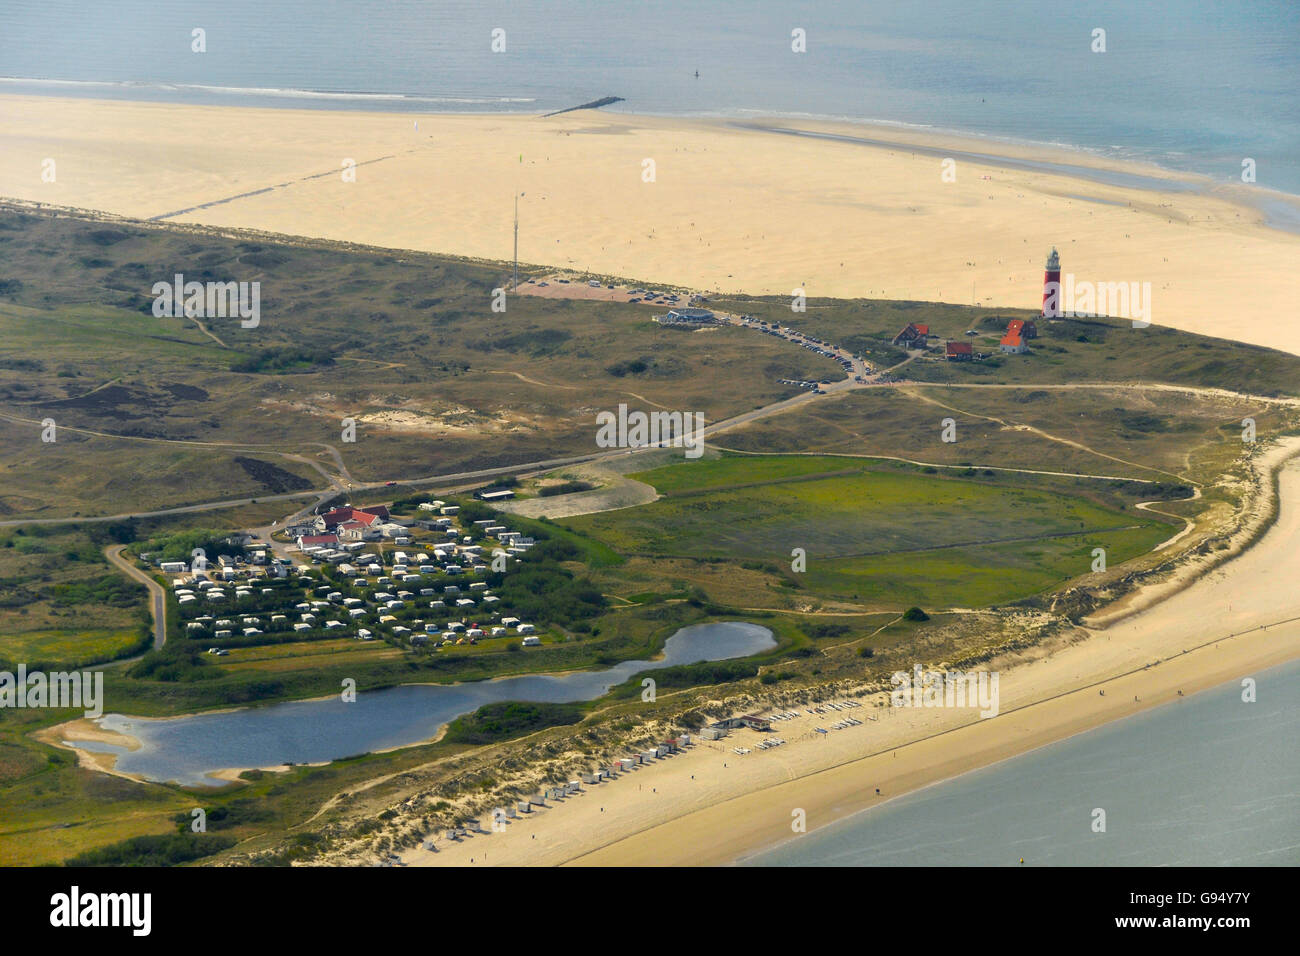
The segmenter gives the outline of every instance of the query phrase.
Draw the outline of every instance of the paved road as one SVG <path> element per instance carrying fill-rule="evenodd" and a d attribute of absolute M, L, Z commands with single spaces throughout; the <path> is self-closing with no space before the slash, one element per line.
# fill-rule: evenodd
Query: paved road
<path fill-rule="evenodd" d="M 352 480 L 336 447 L 322 443 L 311 443 L 329 450 L 341 473 L 332 477 L 318 463 L 290 453 L 279 453 L 310 464 L 329 480 L 329 488 L 269 496 L 263 495 L 216 501 L 172 508 L 95 517 L 41 518 L 0 521 L 0 527 L 31 525 L 67 525 L 118 521 L 136 517 L 159 517 L 216 510 L 272 501 L 315 498 L 292 516 L 303 515 L 340 490 L 350 492 L 385 488 L 388 482 L 359 482 Z M 833 349 L 834 358 L 850 360 L 852 371 L 841 380 L 822 387 L 822 394 L 807 392 L 707 425 L 703 432 L 707 438 L 734 428 L 824 398 L 826 394 L 898 384 L 881 379 L 915 356 L 889 369 L 877 370 L 844 349 Z M 530 462 L 494 468 L 401 480 L 403 486 L 445 485 L 509 474 L 522 474 L 582 463 L 603 461 L 630 454 L 635 450 L 617 450 Z M 1105 383 L 1035 384 L 1031 386 L 984 383 L 922 383 L 915 385 L 974 388 L 1097 389 L 1127 388 L 1163 390 L 1193 394 L 1240 398 L 1285 405 L 1300 405 L 1300 399 L 1259 396 L 1191 386 L 1174 386 L 1155 383 L 1114 384 Z M 178 440 L 148 439 L 167 444 L 196 444 L 217 447 L 254 447 Z M 720 313 L 719 318 L 728 324 L 757 328 L 736 316 Z M 803 333 L 789 333 L 784 338 L 794 344 L 809 344 Z M 271 525 L 253 530 L 269 541 Z M 671 443 L 663 442 L 651 447 L 667 447 Z M 26 421 L 2 415 L 12 421 Z"/>
<path fill-rule="evenodd" d="M 154 624 L 154 650 L 161 649 L 166 641 L 166 614 L 165 591 L 155 580 L 141 571 L 122 556 L 126 545 L 112 545 L 104 549 L 104 554 L 109 563 L 146 586 L 150 594 L 151 611 Z"/>

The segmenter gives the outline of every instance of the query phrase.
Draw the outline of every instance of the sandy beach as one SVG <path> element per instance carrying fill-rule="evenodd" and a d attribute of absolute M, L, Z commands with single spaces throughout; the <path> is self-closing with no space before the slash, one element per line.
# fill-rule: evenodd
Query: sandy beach
<path fill-rule="evenodd" d="M 510 822 L 505 832 L 471 836 L 453 843 L 436 833 L 436 852 L 416 848 L 402 855 L 409 865 L 722 865 L 791 837 L 791 813 L 797 808 L 806 812 L 809 831 L 888 800 L 1122 718 L 1264 670 L 1300 656 L 1300 597 L 1290 585 L 1300 573 L 1300 557 L 1290 544 L 1300 532 L 1300 457 L 1300 440 L 1292 439 L 1263 453 L 1258 466 L 1267 470 L 1286 460 L 1279 477 L 1281 507 L 1277 521 L 1256 544 L 1165 601 L 1070 643 L 1059 641 L 987 666 L 1000 672 L 1001 712 L 995 719 L 979 719 L 971 709 L 891 709 L 884 695 L 865 699 L 859 709 L 808 715 L 775 723 L 773 733 L 788 743 L 766 752 L 754 748 L 763 735 L 742 730 L 719 742 L 700 741 L 687 751 Z M 844 716 L 859 718 L 863 724 L 819 735 Z"/>
<path fill-rule="evenodd" d="M 520 261 L 698 289 L 786 295 L 799 286 L 810 296 L 874 297 L 1030 308 L 1040 305 L 1043 261 L 1049 247 L 1060 248 L 1063 270 L 1082 282 L 1151 282 L 1153 323 L 1297 351 L 1283 303 L 1295 300 L 1300 284 L 1300 236 L 1266 227 L 1248 186 L 1219 186 L 1145 166 L 1117 164 L 1081 152 L 1036 148 L 887 127 L 789 120 L 700 120 L 580 111 L 555 116 L 411 114 L 214 107 L 0 95 L 0 192 L 6 197 L 161 221 L 239 228 L 504 260 L 512 256 L 512 196 L 520 192 Z M 1167 189 L 1130 188 L 1100 181 L 1117 173 L 1149 177 Z M 944 182 L 940 153 L 952 153 L 956 180 Z M 54 160 L 55 181 L 42 181 L 44 161 Z M 355 181 L 344 181 L 343 163 L 354 161 Z M 1069 175 L 1036 164 L 1068 164 Z"/>
<path fill-rule="evenodd" d="M 1300 290 L 1300 236 L 1268 227 L 1247 186 L 1226 186 L 1079 153 L 889 128 L 783 119 L 741 123 L 579 111 L 552 117 L 283 110 L 0 95 L 0 194 L 7 198 L 135 218 L 504 260 L 512 255 L 513 196 L 520 195 L 519 256 L 523 263 L 683 288 L 762 294 L 932 300 L 994 308 L 1039 306 L 1045 252 L 1054 245 L 1077 280 L 1152 283 L 1153 323 L 1300 353 L 1288 308 Z M 1153 606 L 1132 597 L 1108 626 L 992 664 L 1001 674 L 1001 714 L 981 721 L 969 710 L 894 710 L 879 696 L 846 713 L 863 724 L 822 734 L 841 714 L 808 714 L 774 725 L 785 746 L 759 752 L 753 731 L 706 743 L 510 823 L 505 831 L 404 853 L 410 865 L 723 864 L 789 837 L 792 810 L 806 811 L 810 830 L 906 793 L 1300 656 L 1300 556 L 1291 544 L 1300 532 L 1300 466 L 1294 458 L 1280 473 L 1282 506 L 1276 526 L 1233 560 L 1193 580 L 1169 581 Z M 42 739 L 128 740 L 79 721 L 72 734 L 52 727 Z M 1276 465 L 1300 446 L 1295 439 L 1266 453 L 1261 466 Z M 112 773 L 112 755 L 78 752 L 86 764 Z M 623 480 L 601 494 L 645 495 Z M 956 181 L 943 178 L 944 153 L 956 156 Z M 1115 174 L 1142 177 L 1142 186 L 1121 185 Z"/>

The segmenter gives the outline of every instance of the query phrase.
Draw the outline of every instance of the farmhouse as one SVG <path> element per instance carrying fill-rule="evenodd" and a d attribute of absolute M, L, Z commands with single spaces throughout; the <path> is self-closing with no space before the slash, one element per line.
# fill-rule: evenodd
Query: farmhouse
<path fill-rule="evenodd" d="M 1037 338 L 1037 331 L 1035 322 L 1031 320 L 1014 319 L 1009 321 L 1007 328 L 1007 332 L 1018 332 L 1023 340 L 1027 340 Z"/>
<path fill-rule="evenodd" d="M 338 524 L 335 530 L 340 540 L 358 543 L 365 541 L 378 539 L 383 535 L 368 522 L 349 520 Z"/>
<path fill-rule="evenodd" d="M 929 325 L 920 325 L 909 322 L 892 341 L 893 345 L 910 349 L 926 347 L 929 335 Z"/>
<path fill-rule="evenodd" d="M 946 359 L 949 361 L 971 361 L 973 358 L 973 347 L 971 343 L 967 342 L 946 342 Z"/>
<path fill-rule="evenodd" d="M 349 506 L 340 508 L 334 509 L 320 516 L 326 530 L 335 530 L 340 524 L 356 522 L 368 527 L 378 522 L 389 518 L 389 512 L 385 506 L 377 506 L 365 508 L 356 508 Z"/>
<path fill-rule="evenodd" d="M 296 539 L 300 551 L 305 552 L 312 549 L 319 549 L 334 548 L 338 543 L 337 535 L 331 534 L 320 535 L 300 536 Z"/>
<path fill-rule="evenodd" d="M 999 343 L 1001 352 L 1011 354 L 1023 354 L 1029 351 L 1022 338 L 1020 332 L 1008 330 Z"/>

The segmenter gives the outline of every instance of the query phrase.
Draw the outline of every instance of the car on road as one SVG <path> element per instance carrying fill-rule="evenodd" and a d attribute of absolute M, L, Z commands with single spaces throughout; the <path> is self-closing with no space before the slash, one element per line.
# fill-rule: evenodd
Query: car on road
<path fill-rule="evenodd" d="M 384 486 L 389 487 L 394 486 L 398 483 L 395 481 L 386 481 Z"/>

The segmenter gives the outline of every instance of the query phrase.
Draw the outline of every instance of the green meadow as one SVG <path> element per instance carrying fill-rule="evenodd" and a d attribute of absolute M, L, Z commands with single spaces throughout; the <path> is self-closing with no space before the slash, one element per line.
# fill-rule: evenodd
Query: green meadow
<path fill-rule="evenodd" d="M 1091 570 L 1093 548 L 1104 547 L 1110 566 L 1143 553 L 1170 535 L 1170 527 L 1137 510 L 1119 508 L 1051 487 L 1029 487 L 1020 475 L 1014 481 L 952 472 L 929 474 L 862 459 L 802 456 L 731 456 L 669 465 L 634 476 L 656 487 L 666 497 L 639 507 L 566 519 L 562 524 L 626 554 L 652 558 L 760 562 L 789 569 L 794 548 L 806 552 L 806 571 L 783 575 L 791 587 L 825 598 L 853 599 L 899 606 L 993 605 L 1025 597 Z"/>

